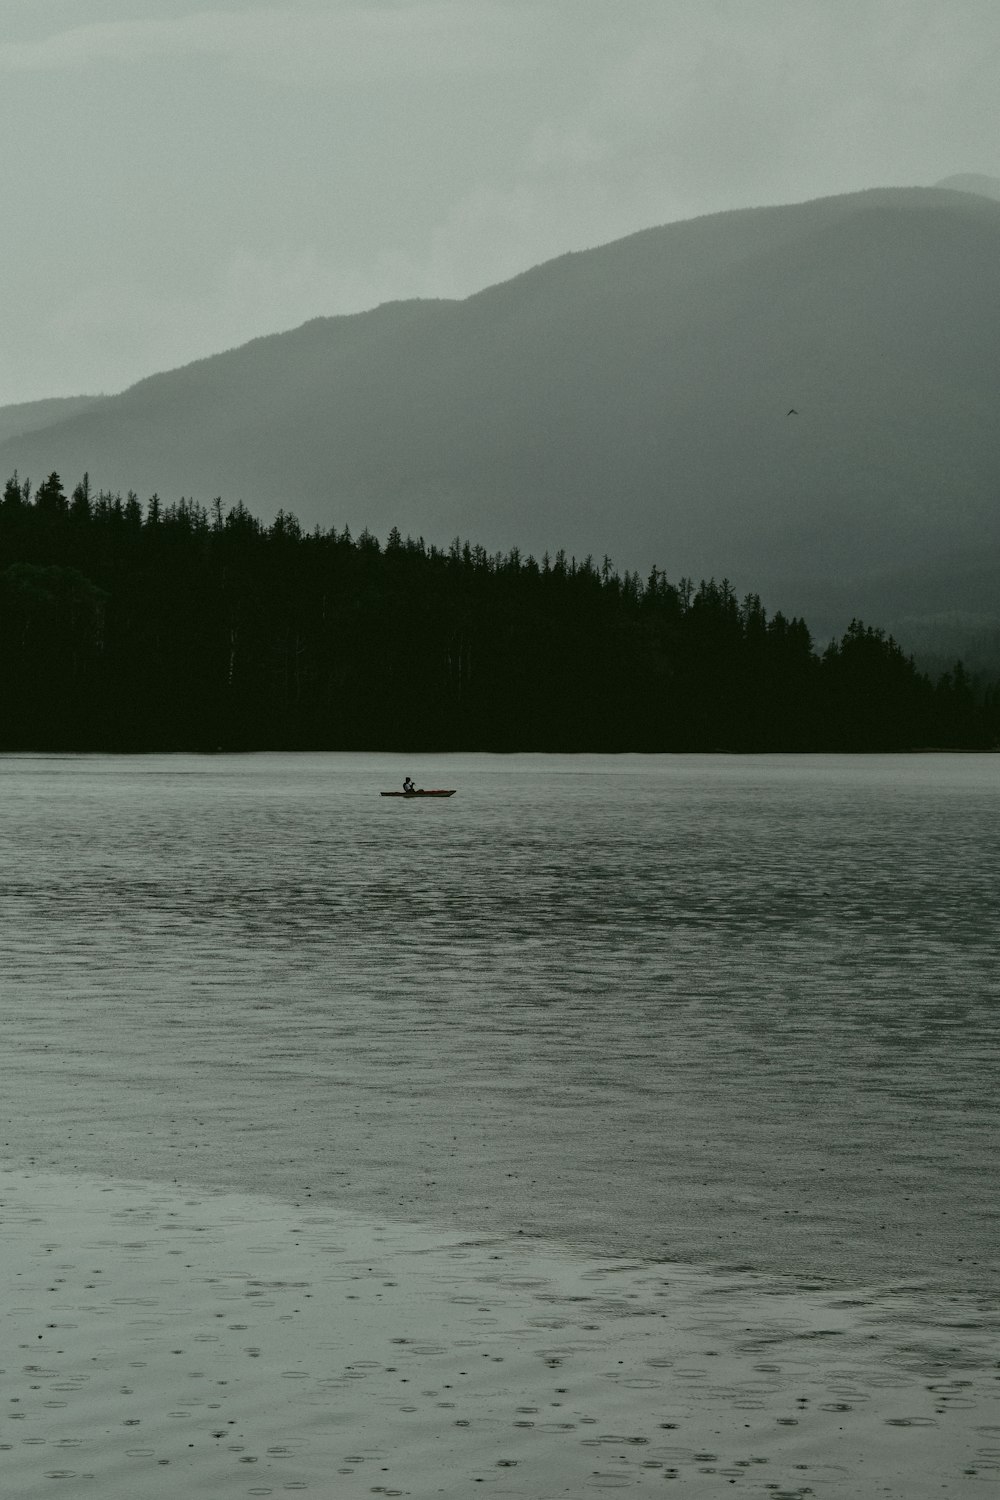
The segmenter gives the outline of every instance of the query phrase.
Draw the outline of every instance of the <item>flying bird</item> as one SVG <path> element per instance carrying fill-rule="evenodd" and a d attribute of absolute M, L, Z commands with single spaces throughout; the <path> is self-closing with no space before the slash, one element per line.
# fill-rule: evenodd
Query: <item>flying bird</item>
<path fill-rule="evenodd" d="M 789 416 L 794 415 L 798 415 L 797 410 L 793 408 L 788 411 L 786 415 Z"/>

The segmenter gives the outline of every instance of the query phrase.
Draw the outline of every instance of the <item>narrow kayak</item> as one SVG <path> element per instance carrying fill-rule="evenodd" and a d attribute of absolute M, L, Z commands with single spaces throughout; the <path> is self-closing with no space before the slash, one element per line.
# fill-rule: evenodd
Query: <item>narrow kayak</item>
<path fill-rule="evenodd" d="M 384 791 L 379 794 L 383 797 L 415 798 L 420 797 L 449 797 L 455 795 L 456 789 L 431 789 L 427 790 L 415 790 L 410 792 L 394 791 Z"/>

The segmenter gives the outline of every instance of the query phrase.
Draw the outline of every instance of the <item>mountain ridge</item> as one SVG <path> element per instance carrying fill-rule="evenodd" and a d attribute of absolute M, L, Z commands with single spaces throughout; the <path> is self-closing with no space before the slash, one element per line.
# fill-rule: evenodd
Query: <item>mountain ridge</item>
<path fill-rule="evenodd" d="M 734 578 L 749 587 L 818 576 L 838 586 L 933 562 L 938 555 L 1000 543 L 996 498 L 1000 451 L 994 412 L 1000 380 L 1000 202 L 942 187 L 878 189 L 798 204 L 701 216 L 558 257 L 464 299 L 409 299 L 343 317 L 321 318 L 148 378 L 69 417 L 0 443 L 0 467 L 41 478 L 54 467 L 71 483 L 86 469 L 101 487 L 246 503 L 260 514 L 293 509 L 305 524 L 412 532 L 442 543 L 461 533 L 492 547 L 608 554 L 625 566 Z"/>

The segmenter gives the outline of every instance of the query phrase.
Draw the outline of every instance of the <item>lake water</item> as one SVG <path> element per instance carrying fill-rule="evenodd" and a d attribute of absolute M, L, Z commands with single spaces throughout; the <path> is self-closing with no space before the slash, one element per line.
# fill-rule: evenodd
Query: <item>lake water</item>
<path fill-rule="evenodd" d="M 995 1274 L 1000 1230 L 997 1190 L 998 855 L 1000 757 L 643 757 L 303 755 L 0 758 L 0 1006 L 4 1043 L 3 1156 L 9 1163 L 209 1184 L 509 1235 L 520 1231 L 604 1251 L 855 1282 L 923 1282 L 960 1293 L 986 1288 Z M 458 787 L 454 799 L 408 802 L 378 798 L 410 771 L 421 785 Z"/>

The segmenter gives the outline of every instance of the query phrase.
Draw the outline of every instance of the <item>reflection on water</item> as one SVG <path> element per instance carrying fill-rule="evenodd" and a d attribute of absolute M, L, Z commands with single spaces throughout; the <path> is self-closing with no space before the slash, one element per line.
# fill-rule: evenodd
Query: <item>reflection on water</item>
<path fill-rule="evenodd" d="M 386 756 L 259 756 L 0 759 L 3 1018 L 11 1159 L 222 1183 L 435 1220 L 538 1233 L 614 1249 L 857 1279 L 933 1277 L 954 1285 L 982 1285 L 996 1249 L 997 758 L 989 757 L 442 757 L 423 767 Z M 405 772 L 460 793 L 441 803 L 379 799 Z"/>

